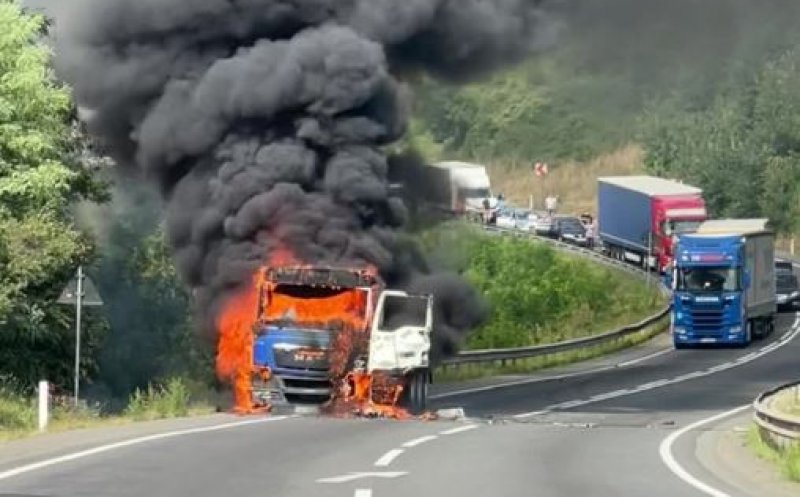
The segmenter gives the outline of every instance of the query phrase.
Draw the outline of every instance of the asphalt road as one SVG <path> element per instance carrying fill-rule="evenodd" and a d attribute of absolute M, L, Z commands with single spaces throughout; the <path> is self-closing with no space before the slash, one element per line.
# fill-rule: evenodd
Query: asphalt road
<path fill-rule="evenodd" d="M 464 407 L 469 419 L 458 422 L 403 422 L 286 417 L 269 421 L 222 416 L 210 421 L 179 421 L 120 446 L 112 436 L 90 444 L 90 439 L 54 442 L 50 448 L 39 439 L 36 453 L 24 452 L 25 442 L 0 447 L 0 495 L 110 497 L 315 496 L 537 496 L 546 497 L 695 496 L 704 495 L 671 472 L 658 452 L 663 440 L 675 431 L 705 417 L 751 402 L 759 391 L 800 376 L 800 342 L 794 315 L 783 315 L 775 335 L 748 348 L 675 351 L 646 355 L 643 360 L 581 373 L 498 388 L 485 384 L 437 399 L 437 407 Z M 691 433 L 677 440 L 671 452 L 689 473 L 730 495 L 741 495 L 703 469 L 695 457 L 695 435 Z M 15 462 L 14 451 L 26 456 Z"/>

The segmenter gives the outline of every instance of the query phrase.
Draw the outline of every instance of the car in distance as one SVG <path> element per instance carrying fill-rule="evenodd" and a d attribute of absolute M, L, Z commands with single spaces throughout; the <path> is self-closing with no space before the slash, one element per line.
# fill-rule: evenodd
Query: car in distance
<path fill-rule="evenodd" d="M 530 231 L 537 235 L 549 237 L 553 236 L 553 218 L 548 213 L 540 211 L 533 211 L 530 216 Z"/>
<path fill-rule="evenodd" d="M 560 241 L 577 245 L 585 246 L 589 243 L 586 235 L 586 228 L 579 218 L 571 216 L 556 216 L 553 222 L 553 231 L 556 238 Z"/>
<path fill-rule="evenodd" d="M 795 308 L 800 302 L 800 284 L 798 284 L 798 279 L 793 270 L 793 264 L 789 261 L 780 259 L 776 259 L 775 264 L 776 286 L 776 297 L 777 305 L 779 310 L 789 310 Z"/>

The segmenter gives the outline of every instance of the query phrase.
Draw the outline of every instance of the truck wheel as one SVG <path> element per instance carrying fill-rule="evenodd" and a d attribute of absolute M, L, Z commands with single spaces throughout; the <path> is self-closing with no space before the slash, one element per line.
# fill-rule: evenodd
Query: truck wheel
<path fill-rule="evenodd" d="M 403 391 L 402 406 L 409 410 L 411 413 L 416 415 L 424 412 L 427 406 L 428 382 L 428 374 L 426 370 L 417 370 L 408 375 L 405 390 Z"/>
<path fill-rule="evenodd" d="M 753 338 L 753 320 L 748 320 L 745 327 L 745 335 L 744 340 L 742 344 L 741 343 L 742 347 L 746 347 L 752 342 Z"/>
<path fill-rule="evenodd" d="M 773 333 L 774 329 L 774 320 L 771 318 L 765 318 L 761 323 L 761 328 L 760 332 L 758 336 L 759 339 L 765 339 Z"/>

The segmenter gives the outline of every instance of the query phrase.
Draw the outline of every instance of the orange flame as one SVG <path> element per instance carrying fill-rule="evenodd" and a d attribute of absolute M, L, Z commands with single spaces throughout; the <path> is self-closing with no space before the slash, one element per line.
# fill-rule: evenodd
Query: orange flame
<path fill-rule="evenodd" d="M 325 407 L 327 413 L 337 416 L 346 417 L 350 416 L 390 418 L 400 420 L 412 419 L 412 415 L 405 409 L 397 405 L 403 390 L 403 384 L 396 379 L 378 374 L 372 374 L 362 371 L 351 371 L 339 385 L 332 399 Z"/>
<path fill-rule="evenodd" d="M 366 364 L 356 362 L 367 358 L 372 311 L 367 289 L 361 288 L 349 289 L 317 288 L 311 287 L 298 292 L 278 291 L 278 284 L 264 280 L 266 274 L 263 268 L 254 274 L 248 285 L 226 302 L 217 320 L 218 340 L 216 371 L 219 378 L 232 384 L 234 393 L 234 411 L 243 414 L 269 410 L 270 406 L 254 406 L 251 393 L 251 375 L 260 373 L 254 370 L 252 359 L 255 324 L 262 320 L 286 320 L 306 328 L 328 330 L 333 334 L 329 352 L 330 376 L 333 387 L 332 399 L 324 406 L 328 413 L 345 416 L 387 417 L 397 419 L 409 419 L 412 415 L 397 405 L 404 388 L 402 378 L 366 373 Z M 273 252 L 269 259 L 269 267 L 298 266 L 297 260 L 289 250 L 280 249 Z M 366 268 L 367 273 L 375 274 L 374 268 Z M 259 310 L 259 292 L 263 297 Z"/>
<path fill-rule="evenodd" d="M 218 334 L 218 340 L 216 362 L 216 373 L 221 380 L 228 381 L 233 385 L 234 395 L 234 411 L 238 413 L 250 413 L 255 411 L 251 398 L 250 385 L 252 370 L 253 327 L 256 320 L 256 312 L 258 301 L 257 286 L 254 281 L 241 291 L 233 296 L 226 302 L 217 322 Z"/>

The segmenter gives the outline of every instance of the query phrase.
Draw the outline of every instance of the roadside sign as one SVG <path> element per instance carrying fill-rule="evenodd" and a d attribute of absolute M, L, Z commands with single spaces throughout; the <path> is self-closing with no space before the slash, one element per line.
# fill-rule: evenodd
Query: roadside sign
<path fill-rule="evenodd" d="M 95 285 L 91 279 L 84 275 L 81 287 L 83 295 L 81 301 L 81 306 L 102 306 L 103 302 Z M 67 284 L 62 291 L 56 303 L 77 306 L 78 282 L 77 273 Z"/>
<path fill-rule="evenodd" d="M 82 308 L 85 306 L 100 306 L 104 304 L 92 280 L 85 276 L 83 272 L 83 267 L 79 266 L 76 274 L 68 283 L 62 291 L 57 303 L 67 305 L 74 305 L 75 309 L 75 353 L 74 376 L 74 403 L 77 408 L 79 404 L 80 361 L 81 343 L 81 320 Z"/>

